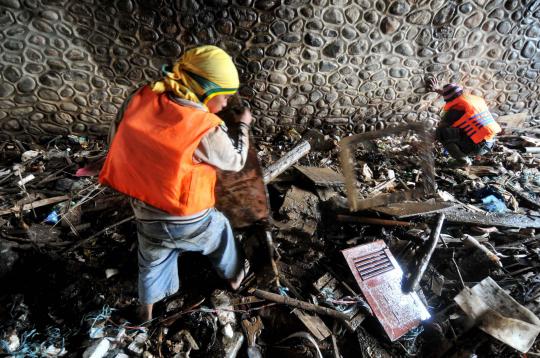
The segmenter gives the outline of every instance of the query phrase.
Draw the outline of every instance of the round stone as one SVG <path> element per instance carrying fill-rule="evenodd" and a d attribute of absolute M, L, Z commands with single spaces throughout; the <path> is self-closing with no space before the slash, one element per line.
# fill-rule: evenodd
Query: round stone
<path fill-rule="evenodd" d="M 433 25 L 436 26 L 442 26 L 447 24 L 451 21 L 454 16 L 456 11 L 456 7 L 455 3 L 449 3 L 449 4 L 445 6 L 437 12 L 433 19 Z"/>
<path fill-rule="evenodd" d="M 473 9 L 474 8 L 472 4 L 470 3 L 465 3 L 459 6 L 459 11 L 465 14 L 466 14 L 470 13 Z"/>
<path fill-rule="evenodd" d="M 484 16 L 481 12 L 477 12 L 468 17 L 464 22 L 464 24 L 467 28 L 472 29 L 479 27 L 482 22 L 483 22 Z"/>
<path fill-rule="evenodd" d="M 403 78 L 408 76 L 409 72 L 406 68 L 391 68 L 389 72 L 389 74 L 391 77 L 398 78 Z"/>
<path fill-rule="evenodd" d="M 502 34 L 509 34 L 512 28 L 512 24 L 508 21 L 503 21 L 499 23 L 497 27 L 497 31 Z"/>
<path fill-rule="evenodd" d="M 276 36 L 280 36 L 286 33 L 287 32 L 287 28 L 286 23 L 280 20 L 278 20 L 274 22 L 270 27 L 271 32 Z"/>
<path fill-rule="evenodd" d="M 7 66 L 3 71 L 4 78 L 9 81 L 13 83 L 17 82 L 21 77 L 21 73 L 20 70 L 12 66 Z"/>
<path fill-rule="evenodd" d="M 276 7 L 280 5 L 280 1 L 274 0 L 256 0 L 254 6 L 255 4 L 255 8 L 260 9 L 258 10 L 269 11 L 275 9 Z"/>
<path fill-rule="evenodd" d="M 471 58 L 478 56 L 482 52 L 483 48 L 481 45 L 477 45 L 472 47 L 471 47 L 464 50 L 459 53 L 458 57 L 462 59 Z"/>
<path fill-rule="evenodd" d="M 301 41 L 301 38 L 299 34 L 293 33 L 289 33 L 284 35 L 280 38 L 285 42 L 290 43 L 296 43 Z"/>
<path fill-rule="evenodd" d="M 280 42 L 279 42 L 272 45 L 266 49 L 266 53 L 268 56 L 279 57 L 285 55 L 287 49 L 286 45 Z"/>
<path fill-rule="evenodd" d="M 378 16 L 377 12 L 373 11 L 367 11 L 364 15 L 364 19 L 367 23 L 372 24 L 377 24 L 379 20 L 379 16 Z"/>
<path fill-rule="evenodd" d="M 381 22 L 381 26 L 380 26 L 382 33 L 387 34 L 391 34 L 397 31 L 400 26 L 400 22 L 396 19 L 389 17 L 385 17 Z"/>
<path fill-rule="evenodd" d="M 39 81 L 42 85 L 50 87 L 59 88 L 62 84 L 62 79 L 59 74 L 55 72 L 49 71 L 39 77 Z"/>
<path fill-rule="evenodd" d="M 272 83 L 283 85 L 287 83 L 287 76 L 281 73 L 271 73 L 268 78 L 268 81 Z"/>
<path fill-rule="evenodd" d="M 312 80 L 313 84 L 317 86 L 321 86 L 325 84 L 325 77 L 319 74 L 314 74 L 312 78 Z"/>
<path fill-rule="evenodd" d="M 59 94 L 58 96 L 57 92 L 47 89 L 41 89 L 38 91 L 38 95 L 41 99 L 51 101 L 59 101 L 60 99 Z"/>
<path fill-rule="evenodd" d="M 24 93 L 30 92 L 34 90 L 36 86 L 36 84 L 33 78 L 29 77 L 24 77 L 17 85 L 18 90 Z"/>
<path fill-rule="evenodd" d="M 338 25 L 343 24 L 344 20 L 342 12 L 338 9 L 333 7 L 332 8 L 326 9 L 323 14 L 323 20 L 329 23 Z"/>
<path fill-rule="evenodd" d="M 292 106 L 298 106 L 306 104 L 308 102 L 308 98 L 304 95 L 298 94 L 291 99 L 289 103 Z"/>
<path fill-rule="evenodd" d="M 410 43 L 406 42 L 404 42 L 396 47 L 395 50 L 396 53 L 405 56 L 412 56 L 414 55 L 414 51 Z"/>
<path fill-rule="evenodd" d="M 319 62 L 319 71 L 322 72 L 330 72 L 335 70 L 339 67 L 338 66 L 336 63 L 328 61 L 324 61 L 324 60 Z"/>
<path fill-rule="evenodd" d="M 368 42 L 364 40 L 360 40 L 350 45 L 348 49 L 348 53 L 351 55 L 359 55 L 364 53 L 368 50 L 369 46 Z"/>
<path fill-rule="evenodd" d="M 410 9 L 410 7 L 408 3 L 404 1 L 396 1 L 390 5 L 389 11 L 391 14 L 400 16 L 408 13 Z"/>
<path fill-rule="evenodd" d="M 8 40 L 4 42 L 4 47 L 6 50 L 15 51 L 21 51 L 24 47 L 24 46 L 23 42 L 17 40 L 11 39 Z"/>
<path fill-rule="evenodd" d="M 306 29 L 311 30 L 318 30 L 318 31 L 322 30 L 324 26 L 323 22 L 318 19 L 313 19 L 315 20 L 308 21 L 306 25 Z"/>
<path fill-rule="evenodd" d="M 345 44 L 344 42 L 340 40 L 336 40 L 325 47 L 323 49 L 323 54 L 328 57 L 334 58 L 343 53 L 345 49 Z"/>
<path fill-rule="evenodd" d="M 342 28 L 341 33 L 344 38 L 350 40 L 355 39 L 358 35 L 356 31 L 352 26 L 348 25 L 347 25 Z"/>
<path fill-rule="evenodd" d="M 0 82 L 0 98 L 5 98 L 9 97 L 13 93 L 15 89 L 14 86 L 8 83 L 2 82 Z"/>
<path fill-rule="evenodd" d="M 360 10 L 355 6 L 352 6 L 345 9 L 345 17 L 348 22 L 352 24 L 358 23 L 357 22 L 357 21 L 361 16 L 362 15 Z"/>
<path fill-rule="evenodd" d="M 166 40 L 161 42 L 156 45 L 156 51 L 158 55 L 165 57 L 173 58 L 177 58 L 181 55 L 182 50 L 178 42 L 170 40 Z"/>
<path fill-rule="evenodd" d="M 305 37 L 304 35 L 304 40 L 307 45 L 315 47 L 320 47 L 323 45 L 324 41 L 321 36 L 311 33 L 306 33 Z"/>
<path fill-rule="evenodd" d="M 431 19 L 431 12 L 427 10 L 417 10 L 407 16 L 407 21 L 412 24 L 419 25 L 426 25 L 430 23 Z"/>
<path fill-rule="evenodd" d="M 372 47 L 371 51 L 374 53 L 382 54 L 391 52 L 391 47 L 392 49 L 390 42 L 386 41 L 382 41 L 384 42 L 381 42 Z"/>
<path fill-rule="evenodd" d="M 537 49 L 533 42 L 529 40 L 530 41 L 527 41 L 523 47 L 522 52 L 521 50 L 521 55 L 526 58 L 530 58 L 534 57 L 537 51 Z"/>

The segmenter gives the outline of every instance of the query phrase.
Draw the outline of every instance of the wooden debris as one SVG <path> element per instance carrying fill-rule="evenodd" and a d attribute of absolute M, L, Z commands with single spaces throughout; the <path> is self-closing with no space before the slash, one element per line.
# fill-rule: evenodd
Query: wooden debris
<path fill-rule="evenodd" d="M 340 187 L 344 185 L 344 177 L 340 174 L 329 168 L 310 167 L 304 166 L 295 166 L 294 168 L 300 172 L 311 182 L 318 187 Z"/>
<path fill-rule="evenodd" d="M 330 296 L 337 300 L 341 300 L 347 296 L 344 289 L 342 287 L 343 285 L 334 277 L 329 273 L 327 273 L 322 276 L 313 284 L 315 289 L 320 292 L 322 296 Z M 363 322 L 366 316 L 360 309 L 358 305 L 354 305 L 344 313 L 349 316 L 349 320 L 345 322 L 348 328 L 353 331 Z"/>
<path fill-rule="evenodd" d="M 64 195 L 35 201 L 34 202 L 23 205 L 22 208 L 19 206 L 15 206 L 9 209 L 0 210 L 0 216 L 15 213 L 21 211 L 26 211 L 30 210 L 44 206 L 54 204 L 65 201 L 70 199 L 70 196 Z"/>
<path fill-rule="evenodd" d="M 403 288 L 404 292 L 411 292 L 417 289 L 421 279 L 425 272 L 431 259 L 432 255 L 435 250 L 445 218 L 444 213 L 440 213 L 435 226 L 432 230 L 429 241 L 426 246 L 425 252 L 418 265 L 417 269 L 411 275 L 409 279 L 405 283 Z"/>
<path fill-rule="evenodd" d="M 436 213 L 443 211 L 456 206 L 456 204 L 449 202 L 433 202 L 427 201 L 425 202 L 410 202 L 394 203 L 387 206 L 384 206 L 373 208 L 373 210 L 389 215 L 394 216 L 398 218 L 405 218 L 413 216 L 424 215 Z"/>
<path fill-rule="evenodd" d="M 290 306 L 295 307 L 325 315 L 335 318 L 348 321 L 349 317 L 343 313 L 332 309 L 316 305 L 306 302 L 294 299 L 289 297 L 283 296 L 266 291 L 258 289 L 253 289 L 251 293 L 258 297 L 271 301 L 278 303 L 285 304 Z"/>
<path fill-rule="evenodd" d="M 506 115 L 498 117 L 496 120 L 497 124 L 498 123 L 504 128 L 510 131 L 511 131 L 516 128 L 520 128 L 524 125 L 526 120 L 528 117 L 528 113 L 526 112 L 522 112 L 522 113 Z"/>
<path fill-rule="evenodd" d="M 540 216 L 530 216 L 518 214 L 500 213 L 483 213 L 485 214 L 474 213 L 459 209 L 451 209 L 446 212 L 447 221 L 451 222 L 489 226 L 498 226 L 520 228 L 540 228 Z"/>
<path fill-rule="evenodd" d="M 493 253 L 485 246 L 479 242 L 473 237 L 469 235 L 465 235 L 463 242 L 471 245 L 477 248 L 486 254 L 487 257 L 497 265 L 501 267 L 502 267 L 502 264 L 500 259 L 497 255 Z"/>
<path fill-rule="evenodd" d="M 368 224 L 388 226 L 393 226 L 412 227 L 416 225 L 416 224 L 410 222 L 393 220 L 382 219 L 376 218 L 361 217 L 346 215 L 337 215 L 336 217 L 338 221 L 345 222 L 353 223 Z"/>
<path fill-rule="evenodd" d="M 289 168 L 293 165 L 301 158 L 311 151 L 311 146 L 309 142 L 304 140 L 287 153 L 281 158 L 274 163 L 267 167 L 263 172 L 264 183 L 267 184 L 269 183 L 280 174 Z"/>
<path fill-rule="evenodd" d="M 299 309 L 295 309 L 291 312 L 296 315 L 299 319 L 306 327 L 310 332 L 317 340 L 321 341 L 325 339 L 331 335 L 331 331 L 329 329 L 319 316 L 307 313 Z"/>

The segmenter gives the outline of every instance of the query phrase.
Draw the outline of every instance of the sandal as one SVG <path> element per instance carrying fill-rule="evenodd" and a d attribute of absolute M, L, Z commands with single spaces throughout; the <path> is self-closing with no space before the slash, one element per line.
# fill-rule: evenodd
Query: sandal
<path fill-rule="evenodd" d="M 246 259 L 245 258 L 244 263 L 244 264 L 236 278 L 229 280 L 229 282 L 230 286 L 233 291 L 237 291 L 239 288 L 242 282 L 247 276 L 249 272 L 250 268 L 250 264 L 248 260 Z"/>

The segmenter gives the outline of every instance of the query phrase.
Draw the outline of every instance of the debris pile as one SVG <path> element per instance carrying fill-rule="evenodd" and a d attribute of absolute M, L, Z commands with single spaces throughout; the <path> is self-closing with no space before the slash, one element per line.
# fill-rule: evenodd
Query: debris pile
<path fill-rule="evenodd" d="M 137 265 L 136 224 L 127 198 L 97 184 L 96 176 L 107 151 L 102 140 L 71 136 L 57 137 L 42 144 L 28 144 L 13 140 L 0 146 L 0 281 L 0 355 L 19 357 L 61 356 L 106 357 L 285 357 L 510 356 L 540 352 L 536 339 L 540 330 L 540 233 L 540 149 L 537 133 L 511 132 L 502 135 L 490 155 L 476 158 L 474 166 L 451 168 L 443 151 L 432 147 L 428 132 L 416 124 L 350 137 L 343 141 L 311 131 L 274 136 L 279 143 L 260 141 L 253 146 L 244 174 L 221 173 L 220 205 L 231 220 L 253 268 L 238 291 L 231 293 L 206 260 L 195 254 L 184 254 L 180 260 L 181 291 L 157 304 L 153 321 L 133 325 L 130 315 L 137 299 Z M 252 190 L 249 195 L 240 195 L 247 184 Z M 257 155 L 266 169 L 260 170 Z"/>

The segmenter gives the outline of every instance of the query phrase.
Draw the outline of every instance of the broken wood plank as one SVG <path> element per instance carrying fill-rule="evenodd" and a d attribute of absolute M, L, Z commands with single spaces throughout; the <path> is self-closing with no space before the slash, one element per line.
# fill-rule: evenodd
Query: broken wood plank
<path fill-rule="evenodd" d="M 280 174 L 289 168 L 301 158 L 307 154 L 308 154 L 311 149 L 311 146 L 309 142 L 305 140 L 303 140 L 296 146 L 282 157 L 274 163 L 267 167 L 263 172 L 264 183 L 267 184 L 269 183 Z"/>
<path fill-rule="evenodd" d="M 325 339 L 331 335 L 331 332 L 324 322 L 316 315 L 309 314 L 299 309 L 295 309 L 291 312 L 294 313 L 310 332 L 317 340 L 321 341 Z"/>
<path fill-rule="evenodd" d="M 439 213 L 436 224 L 431 233 L 429 241 L 426 246 L 424 256 L 420 260 L 420 262 L 417 268 L 406 282 L 403 287 L 404 292 L 411 292 L 415 291 L 418 287 L 421 279 L 425 272 L 431 259 L 432 255 L 435 250 L 445 218 L 444 213 Z"/>
<path fill-rule="evenodd" d="M 464 169 L 467 174 L 479 176 L 497 175 L 501 172 L 496 168 L 489 166 L 470 166 Z"/>
<path fill-rule="evenodd" d="M 387 206 L 384 206 L 373 208 L 373 210 L 389 215 L 394 216 L 400 219 L 409 217 L 414 216 L 424 215 L 436 213 L 444 211 L 456 206 L 456 203 L 446 202 L 431 202 L 410 202 L 394 203 Z"/>
<path fill-rule="evenodd" d="M 303 309 L 332 317 L 346 321 L 350 318 L 343 313 L 332 309 L 316 305 L 277 294 L 276 294 L 258 289 L 253 289 L 250 293 L 258 297 L 263 298 L 267 300 Z"/>
<path fill-rule="evenodd" d="M 70 199 L 70 196 L 64 195 L 62 196 L 53 197 L 35 201 L 31 203 L 25 204 L 21 207 L 19 206 L 15 206 L 9 209 L 0 210 L 0 216 L 7 215 L 5 214 L 10 214 L 21 211 L 26 211 L 34 209 L 40 207 L 48 205 L 54 204 L 65 201 Z"/>
<path fill-rule="evenodd" d="M 497 118 L 496 121 L 498 123 L 503 127 L 511 130 L 515 128 L 521 128 L 524 124 L 526 120 L 528 117 L 528 113 L 526 112 L 521 112 L 523 113 L 505 115 Z"/>
<path fill-rule="evenodd" d="M 314 288 L 326 299 L 328 298 L 332 298 L 339 301 L 346 298 L 345 289 L 350 289 L 352 296 L 358 296 L 358 294 L 348 287 L 346 287 L 346 283 L 339 281 L 329 273 L 326 273 L 313 283 Z M 343 312 L 349 316 L 349 320 L 343 323 L 352 331 L 355 331 L 365 319 L 366 315 L 360 310 L 360 306 L 358 304 L 349 307 Z"/>
<path fill-rule="evenodd" d="M 540 207 L 540 196 L 536 194 L 533 192 L 527 191 L 517 187 L 510 183 L 505 184 L 505 188 L 513 194 L 519 197 L 519 198 L 536 207 Z"/>
<path fill-rule="evenodd" d="M 452 222 L 466 224 L 471 224 L 485 226 L 498 226 L 503 227 L 526 228 L 540 228 L 540 216 L 531 216 L 518 214 L 500 213 L 486 213 L 480 214 L 458 209 L 450 209 L 445 213 L 447 221 Z"/>
<path fill-rule="evenodd" d="M 410 222 L 393 220 L 382 219 L 376 218 L 361 217 L 346 215 L 337 215 L 336 217 L 338 221 L 345 222 L 353 223 L 368 224 L 380 225 L 389 226 L 394 226 L 411 227 L 416 225 Z"/>
<path fill-rule="evenodd" d="M 316 186 L 321 187 L 339 187 L 344 186 L 345 183 L 343 175 L 340 174 L 329 168 L 310 167 L 304 166 L 296 166 L 293 168 L 297 169 L 301 173 Z"/>

